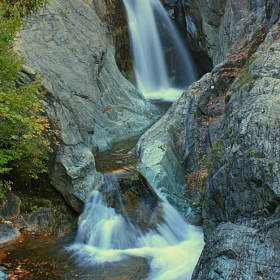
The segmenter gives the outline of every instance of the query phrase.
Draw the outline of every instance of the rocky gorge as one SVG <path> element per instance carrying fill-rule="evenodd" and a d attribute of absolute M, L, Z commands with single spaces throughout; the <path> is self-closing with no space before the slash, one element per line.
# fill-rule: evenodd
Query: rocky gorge
<path fill-rule="evenodd" d="M 58 190 L 73 209 L 80 213 L 89 192 L 103 184 L 105 178 L 95 168 L 95 157 L 98 153 L 109 149 L 114 143 L 143 133 L 135 148 L 140 162 L 137 168 L 153 187 L 159 188 L 172 204 L 176 206 L 185 219 L 195 225 L 203 225 L 205 245 L 191 279 L 280 279 L 279 225 L 280 184 L 279 179 L 279 134 L 280 124 L 279 113 L 280 73 L 279 64 L 280 24 L 279 19 L 280 13 L 279 0 L 234 1 L 230 0 L 200 1 L 166 0 L 162 1 L 169 13 L 178 23 L 184 31 L 190 47 L 201 58 L 201 62 L 208 72 L 190 86 L 165 114 L 157 107 L 147 101 L 135 87 L 130 56 L 125 10 L 121 0 L 112 1 L 86 0 L 73 1 L 53 0 L 38 14 L 32 15 L 24 26 L 14 48 L 27 61 L 21 72 L 26 82 L 41 76 L 47 92 L 44 102 L 44 108 L 56 135 L 59 145 L 54 146 L 55 152 L 50 160 L 50 177 L 52 185 Z"/>

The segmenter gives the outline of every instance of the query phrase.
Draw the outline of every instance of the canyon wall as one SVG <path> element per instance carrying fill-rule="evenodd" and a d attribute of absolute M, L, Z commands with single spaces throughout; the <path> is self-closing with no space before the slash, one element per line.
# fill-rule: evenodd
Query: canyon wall
<path fill-rule="evenodd" d="M 44 7 L 39 14 L 32 14 L 23 27 L 14 48 L 24 59 L 26 63 L 22 70 L 27 80 L 43 76 L 43 84 L 47 92 L 43 105 L 52 127 L 55 131 L 58 145 L 54 145 L 54 152 L 50 165 L 50 175 L 52 184 L 60 191 L 71 206 L 77 211 L 81 211 L 88 192 L 102 184 L 103 177 L 96 171 L 94 155 L 99 152 L 108 149 L 113 143 L 142 133 L 156 121 L 163 114 L 159 109 L 146 101 L 142 95 L 120 72 L 115 61 L 115 48 L 113 44 L 113 34 L 96 14 L 94 6 L 82 1 L 54 1 Z"/>
<path fill-rule="evenodd" d="M 278 279 L 280 274 L 279 262 L 280 258 L 279 209 L 280 202 L 279 165 L 279 128 L 280 123 L 279 112 L 280 77 L 279 50 L 280 38 L 279 1 L 163 1 L 175 18 L 179 11 L 184 15 L 186 27 L 193 41 L 193 48 L 204 50 L 213 61 L 213 70 L 191 86 L 186 93 L 184 111 L 181 116 L 185 126 L 183 138 L 187 168 L 187 186 L 195 204 L 203 208 L 203 225 L 206 244 L 193 275 L 193 279 Z"/>

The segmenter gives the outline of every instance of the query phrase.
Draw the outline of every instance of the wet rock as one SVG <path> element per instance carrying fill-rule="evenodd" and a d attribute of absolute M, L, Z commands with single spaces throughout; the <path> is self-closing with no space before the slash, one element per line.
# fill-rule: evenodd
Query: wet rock
<path fill-rule="evenodd" d="M 148 231 L 152 228 L 156 228 L 161 219 L 162 214 L 160 202 L 160 199 L 144 177 L 138 172 L 133 170 L 129 171 L 121 170 L 111 174 L 105 174 L 105 184 L 100 190 L 104 195 L 107 206 L 115 209 L 117 213 L 121 213 L 128 222 L 138 226 L 141 230 Z"/>
<path fill-rule="evenodd" d="M 17 239 L 20 235 L 19 230 L 10 226 L 6 224 L 0 224 L 0 248 L 7 246 L 16 241 Z"/>
<path fill-rule="evenodd" d="M 149 264 L 149 263 L 146 259 L 140 258 L 131 258 L 131 257 L 126 260 L 122 261 L 121 265 L 117 263 L 112 264 L 106 263 L 101 266 L 97 266 L 94 275 L 94 279 L 99 280 L 110 279 L 114 280 L 121 279 L 125 280 L 136 279 L 134 280 L 148 279 L 150 269 Z M 83 278 L 86 279 L 91 279 L 89 278 Z"/>
<path fill-rule="evenodd" d="M 186 194 L 186 168 L 182 154 L 183 150 L 180 149 L 180 139 L 179 135 L 183 129 L 181 124 L 183 107 L 185 103 L 185 94 L 179 100 L 174 103 L 160 121 L 142 135 L 137 144 L 136 149 L 140 159 L 140 163 L 137 168 L 147 179 L 152 186 L 160 191 L 181 213 L 188 221 L 195 224 L 199 224 L 201 220 L 199 214 L 193 206 L 192 208 L 192 202 L 187 196 L 183 195 Z"/>

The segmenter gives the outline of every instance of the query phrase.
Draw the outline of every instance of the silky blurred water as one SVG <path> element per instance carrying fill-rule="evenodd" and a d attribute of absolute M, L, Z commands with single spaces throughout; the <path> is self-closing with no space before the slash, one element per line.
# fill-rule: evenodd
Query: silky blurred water
<path fill-rule="evenodd" d="M 189 51 L 172 21 L 162 6 L 159 0 L 123 0 L 126 8 L 133 58 L 133 66 L 136 77 L 137 85 L 138 89 L 142 92 L 147 99 L 161 99 L 174 101 L 179 97 L 185 88 L 197 79 L 197 74 L 195 69 L 193 60 Z"/>
<path fill-rule="evenodd" d="M 95 266 L 100 264 L 120 262 L 130 257 L 138 257 L 148 259 L 150 267 L 150 272 L 146 279 L 166 279 L 171 280 L 190 279 L 204 244 L 202 230 L 186 223 L 177 210 L 159 193 L 158 194 L 160 201 L 158 205 L 160 209 L 160 214 L 159 221 L 156 227 L 145 231 L 111 207 L 106 206 L 101 192 L 96 190 L 91 193 L 85 206 L 85 209 L 80 218 L 79 227 L 75 243 L 67 248 L 73 253 L 72 257 L 79 266 L 84 267 Z"/>
<path fill-rule="evenodd" d="M 138 258 L 147 260 L 150 268 L 144 279 L 157 280 L 185 280 L 190 279 L 204 244 L 202 229 L 186 223 L 177 210 L 155 189 L 156 197 L 153 207 L 147 208 L 142 206 L 150 200 L 136 201 L 141 207 L 132 208 L 135 213 L 128 213 L 132 210 L 126 208 L 127 204 L 122 198 L 124 194 L 118 185 L 117 172 L 113 175 L 105 174 L 105 189 L 109 188 L 110 198 L 102 190 L 94 190 L 90 195 L 86 203 L 84 211 L 80 217 L 79 227 L 76 240 L 68 249 L 72 254 L 72 258 L 79 267 L 93 267 L 110 263 L 122 265 L 122 262 L 131 258 Z M 188 85 L 195 81 L 197 77 L 191 56 L 159 0 L 123 0 L 126 8 L 133 56 L 133 65 L 138 88 L 147 99 L 173 101 L 179 98 Z M 145 212 L 144 226 L 134 220 L 142 217 Z M 133 200 L 136 196 L 133 189 L 126 189 Z M 147 189 L 147 194 L 151 192 Z M 145 195 L 145 190 L 141 190 Z M 146 214 L 148 208 L 150 212 Z"/>

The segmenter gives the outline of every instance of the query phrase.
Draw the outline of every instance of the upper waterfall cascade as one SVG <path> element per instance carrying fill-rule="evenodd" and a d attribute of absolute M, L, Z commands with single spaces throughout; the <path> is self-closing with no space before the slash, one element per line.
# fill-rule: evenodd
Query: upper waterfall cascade
<path fill-rule="evenodd" d="M 159 0 L 143 0 L 139 1 L 133 0 L 123 0 L 126 8 L 128 21 L 129 30 L 133 56 L 133 66 L 136 78 L 138 88 L 144 95 L 147 99 L 154 99 L 158 98 L 172 101 L 177 99 L 185 88 L 197 79 L 197 75 L 192 58 L 187 48 L 181 39 L 180 35 L 172 21 L 162 6 Z"/>

